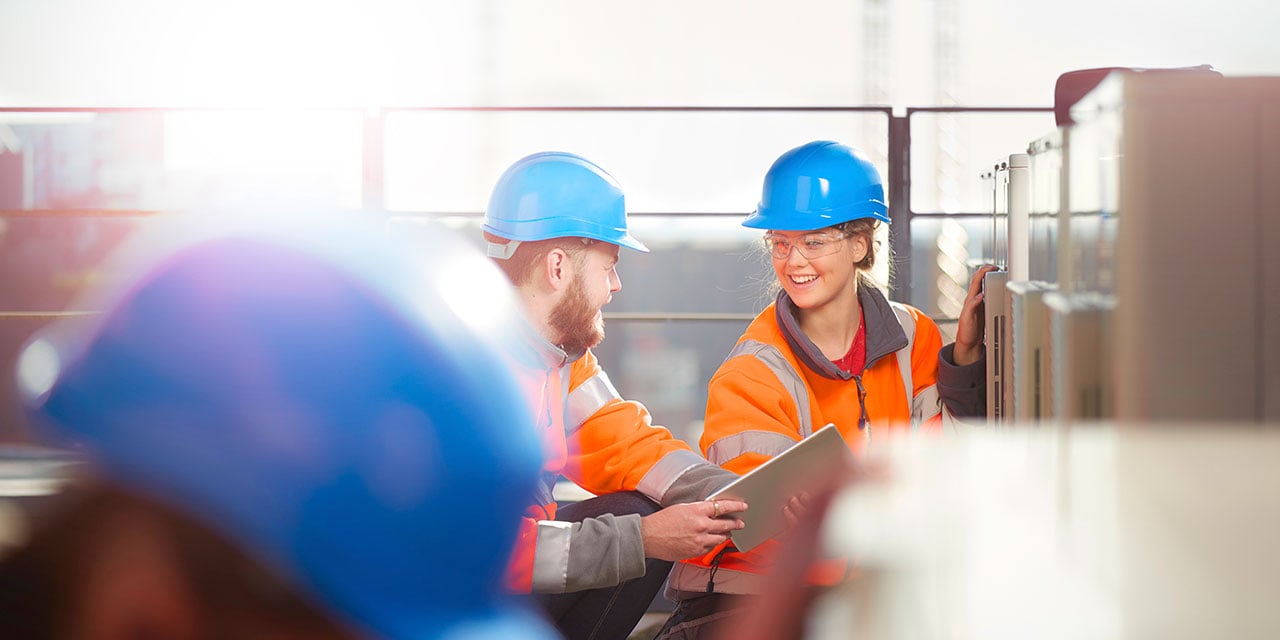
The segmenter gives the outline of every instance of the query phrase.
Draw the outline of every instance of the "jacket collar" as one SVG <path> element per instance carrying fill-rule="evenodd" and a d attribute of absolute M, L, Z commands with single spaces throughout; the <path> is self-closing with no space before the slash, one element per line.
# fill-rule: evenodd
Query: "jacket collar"
<path fill-rule="evenodd" d="M 865 368 L 869 369 L 881 358 L 907 346 L 907 337 L 887 299 L 878 288 L 859 285 L 858 294 L 863 313 L 867 355 Z M 823 355 L 821 351 L 800 329 L 797 307 L 784 290 L 779 292 L 775 305 L 775 316 L 780 329 L 787 343 L 802 363 L 816 373 L 828 379 L 849 380 L 854 376 L 840 369 Z"/>
<path fill-rule="evenodd" d="M 574 354 L 569 353 L 559 346 L 553 344 L 549 341 L 537 330 L 528 321 L 520 322 L 522 342 L 526 348 L 521 359 L 531 366 L 549 370 L 563 367 L 583 357 L 585 352 Z"/>

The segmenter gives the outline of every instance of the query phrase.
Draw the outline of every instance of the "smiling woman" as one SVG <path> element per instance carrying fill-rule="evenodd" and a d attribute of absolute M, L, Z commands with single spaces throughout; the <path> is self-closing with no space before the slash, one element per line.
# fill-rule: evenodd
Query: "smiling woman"
<path fill-rule="evenodd" d="M 956 418 L 979 415 L 985 361 L 980 360 L 981 315 L 975 315 L 982 294 L 972 285 L 960 321 L 957 343 L 944 348 L 936 323 L 912 306 L 890 301 L 865 275 L 876 261 L 875 227 L 890 221 L 882 179 L 874 165 L 861 151 L 834 141 L 814 141 L 787 151 L 768 170 L 758 208 L 741 223 L 744 227 L 763 229 L 781 292 L 752 322 L 711 379 L 701 447 L 708 460 L 736 473 L 750 473 L 799 441 L 810 438 L 821 424 L 833 423 L 850 449 L 861 455 L 869 450 L 872 434 L 960 428 Z M 743 552 L 730 543 L 675 565 L 668 583 L 668 594 L 680 603 L 659 637 L 668 640 L 703 639 L 738 620 L 759 601 L 782 544 L 781 535 Z M 807 581 L 816 588 L 836 584 L 848 576 L 848 563 L 838 559 L 816 564 Z"/>

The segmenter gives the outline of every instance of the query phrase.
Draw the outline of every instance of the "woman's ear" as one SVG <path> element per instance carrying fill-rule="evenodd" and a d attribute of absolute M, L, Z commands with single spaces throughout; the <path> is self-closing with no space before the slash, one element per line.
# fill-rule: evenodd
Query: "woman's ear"
<path fill-rule="evenodd" d="M 868 238 L 864 235 L 859 234 L 851 237 L 853 245 L 854 264 L 858 264 L 864 261 L 868 255 L 869 251 Z"/>

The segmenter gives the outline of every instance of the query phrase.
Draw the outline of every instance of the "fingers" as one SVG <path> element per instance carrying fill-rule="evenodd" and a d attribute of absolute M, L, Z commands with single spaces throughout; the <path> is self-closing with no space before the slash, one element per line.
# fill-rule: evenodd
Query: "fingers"
<path fill-rule="evenodd" d="M 974 272 L 973 277 L 969 279 L 969 287 L 968 298 L 974 302 L 975 307 L 987 297 L 987 293 L 982 286 L 983 279 L 991 272 L 1001 270 L 995 265 L 983 265 Z"/>
<path fill-rule="evenodd" d="M 804 492 L 790 498 L 788 502 L 783 508 L 783 514 L 788 526 L 793 527 L 798 524 L 806 511 L 812 498 L 808 493 Z"/>
<path fill-rule="evenodd" d="M 689 550 L 688 556 L 704 554 L 711 551 L 729 540 L 729 536 L 732 531 L 742 528 L 742 521 L 734 519 L 718 519 L 705 530 L 686 539 L 691 544 L 697 546 Z"/>
<path fill-rule="evenodd" d="M 974 273 L 958 321 L 955 337 L 955 349 L 953 353 L 955 364 L 963 366 L 977 361 L 981 354 L 977 352 L 982 341 L 984 329 L 984 319 L 981 311 L 985 296 L 983 281 L 985 275 L 998 269 L 992 265 L 984 265 Z"/>
<path fill-rule="evenodd" d="M 711 522 L 706 525 L 705 531 L 719 535 L 724 535 L 735 530 L 742 529 L 745 525 L 741 519 L 731 515 L 746 511 L 748 505 L 743 501 L 735 499 L 716 499 L 705 502 L 711 509 L 704 508 Z"/>
<path fill-rule="evenodd" d="M 726 535 L 731 532 L 741 529 L 745 526 L 744 521 L 738 518 L 721 517 L 713 520 L 705 531 L 719 535 Z"/>
<path fill-rule="evenodd" d="M 802 491 L 790 499 L 790 503 L 801 509 L 805 508 L 813 499 L 812 495 L 806 491 Z"/>
<path fill-rule="evenodd" d="M 641 518 L 641 533 L 646 556 L 670 561 L 679 560 L 705 554 L 726 541 L 730 533 L 745 526 L 741 520 L 733 516 L 710 517 L 714 507 L 709 500 L 704 502 L 673 505 Z M 741 501 L 718 501 L 723 505 L 736 509 L 742 506 Z"/>
<path fill-rule="evenodd" d="M 985 292 L 983 286 L 983 282 L 986 274 L 999 270 L 995 265 L 983 265 L 973 274 L 966 296 L 965 306 L 967 311 L 974 312 L 979 304 L 983 302 L 985 298 Z"/>
<path fill-rule="evenodd" d="M 795 527 L 799 524 L 801 511 L 796 508 L 793 502 L 783 507 L 783 513 L 788 529 Z"/>
<path fill-rule="evenodd" d="M 725 498 L 671 506 L 641 519 L 642 529 L 648 556 L 667 560 L 687 558 L 707 553 L 728 540 L 730 533 L 745 527 L 744 520 L 733 515 L 745 511 L 748 505 L 742 500 Z"/>
<path fill-rule="evenodd" d="M 716 518 L 722 517 L 728 514 L 739 513 L 747 510 L 748 506 L 746 502 L 736 499 L 725 498 L 707 501 L 709 517 Z"/>
<path fill-rule="evenodd" d="M 998 270 L 998 267 L 991 265 L 983 265 L 973 275 L 968 291 L 969 296 L 981 295 L 983 279 L 987 273 Z"/>

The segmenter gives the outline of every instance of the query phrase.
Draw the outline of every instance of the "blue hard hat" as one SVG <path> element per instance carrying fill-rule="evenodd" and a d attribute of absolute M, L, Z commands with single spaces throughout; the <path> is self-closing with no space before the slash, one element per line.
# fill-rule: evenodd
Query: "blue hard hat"
<path fill-rule="evenodd" d="M 355 627 L 386 638 L 551 638 L 549 627 L 503 592 L 503 576 L 520 520 L 543 462 L 529 404 L 507 365 L 507 341 L 519 335 L 523 320 L 506 279 L 487 259 L 443 227 L 411 255 L 388 251 L 385 238 L 346 229 L 323 241 L 254 233 L 226 233 L 167 250 L 109 302 L 90 328 L 50 327 L 27 344 L 18 362 L 19 391 L 32 422 L 50 443 L 80 450 L 105 480 L 158 500 L 223 534 Z"/>
<path fill-rule="evenodd" d="M 621 187 L 607 172 L 587 159 L 566 152 L 540 152 L 518 160 L 502 174 L 493 190 L 486 212 L 483 230 L 500 237 L 517 241 L 533 241 L 564 237 L 581 237 L 603 241 L 645 253 L 649 249 L 628 232 L 624 196 Z"/>
<path fill-rule="evenodd" d="M 744 227 L 774 230 L 816 230 L 859 218 L 873 218 L 888 223 L 887 207 L 883 184 L 879 172 L 861 151 L 839 143 L 828 141 L 814 141 L 787 151 L 774 162 L 765 177 L 762 198 L 756 210 L 742 223 Z"/>

